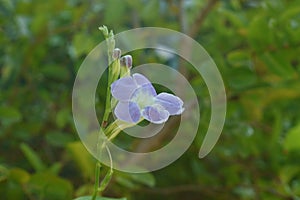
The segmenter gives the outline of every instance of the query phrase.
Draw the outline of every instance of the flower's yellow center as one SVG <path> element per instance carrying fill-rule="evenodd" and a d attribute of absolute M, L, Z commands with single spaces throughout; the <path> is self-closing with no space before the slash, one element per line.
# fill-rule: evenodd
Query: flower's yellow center
<path fill-rule="evenodd" d="M 147 106 L 153 105 L 155 101 L 154 97 L 150 94 L 146 92 L 144 92 L 141 90 L 139 91 L 137 91 L 137 92 L 133 98 L 132 99 L 133 102 L 137 103 L 140 108 L 141 109 L 145 108 Z"/>

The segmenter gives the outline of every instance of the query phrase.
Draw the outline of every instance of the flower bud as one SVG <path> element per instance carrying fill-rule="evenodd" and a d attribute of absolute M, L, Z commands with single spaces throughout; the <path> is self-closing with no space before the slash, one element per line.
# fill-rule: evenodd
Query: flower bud
<path fill-rule="evenodd" d="M 102 31 L 103 34 L 105 38 L 109 36 L 109 33 L 107 27 L 103 25 L 104 26 L 99 27 L 99 30 Z"/>
<path fill-rule="evenodd" d="M 132 56 L 130 55 L 126 55 L 122 57 L 120 61 L 121 62 L 121 66 L 123 66 L 129 69 L 133 68 L 132 67 Z"/>
<path fill-rule="evenodd" d="M 112 56 L 113 59 L 119 59 L 121 56 L 121 50 L 119 48 L 115 48 L 113 51 Z"/>

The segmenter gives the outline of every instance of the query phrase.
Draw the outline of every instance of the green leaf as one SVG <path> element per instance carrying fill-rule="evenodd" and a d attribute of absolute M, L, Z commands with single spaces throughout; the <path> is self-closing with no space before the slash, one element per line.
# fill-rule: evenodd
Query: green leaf
<path fill-rule="evenodd" d="M 133 183 L 133 182 L 126 178 L 122 176 L 117 176 L 119 175 L 115 176 L 115 179 L 117 183 L 126 188 L 133 189 L 137 189 L 138 187 L 139 186 Z"/>
<path fill-rule="evenodd" d="M 73 195 L 74 196 L 79 197 L 84 196 L 88 194 L 92 194 L 94 189 L 94 185 L 93 182 L 89 182 L 91 183 L 82 184 L 78 187 Z"/>
<path fill-rule="evenodd" d="M 271 54 L 268 52 L 265 53 L 260 56 L 260 57 L 264 62 L 270 71 L 274 73 L 285 78 L 290 78 L 294 75 L 294 71 L 292 67 L 283 59 L 285 58 L 281 58 L 281 55 L 277 55 Z"/>
<path fill-rule="evenodd" d="M 68 144 L 67 147 L 74 161 L 75 161 L 79 168 L 82 174 L 85 178 L 88 178 L 93 177 L 94 173 L 95 165 L 95 163 L 90 154 L 82 144 L 80 141 L 76 141 L 78 142 L 73 142 Z"/>
<path fill-rule="evenodd" d="M 6 190 L 4 193 L 4 197 L 3 198 L 3 193 L 1 193 L 2 200 L 3 199 L 12 199 L 16 200 L 21 199 L 26 199 L 25 196 L 25 194 L 21 185 L 13 181 L 8 181 L 6 185 L 5 191 Z"/>
<path fill-rule="evenodd" d="M 46 136 L 46 141 L 50 144 L 54 146 L 61 147 L 63 147 L 67 144 L 75 140 L 73 138 L 70 134 L 61 132 L 48 132 Z"/>
<path fill-rule="evenodd" d="M 76 57 L 78 57 L 84 54 L 86 54 L 90 52 L 96 45 L 97 43 L 87 34 L 83 33 L 79 33 L 75 35 L 72 42 L 75 52 L 74 52 Z"/>
<path fill-rule="evenodd" d="M 116 198 L 102 197 L 97 197 L 96 200 L 128 200 L 125 198 Z M 73 200 L 91 200 L 92 198 L 92 196 L 85 196 L 83 197 L 79 197 Z"/>
<path fill-rule="evenodd" d="M 24 183 L 28 182 L 28 181 L 30 178 L 30 174 L 24 170 L 19 168 L 14 168 L 9 171 L 9 177 L 7 177 L 11 180 L 15 180 L 14 181 L 20 184 L 24 184 Z"/>
<path fill-rule="evenodd" d="M 232 51 L 227 55 L 227 59 L 230 65 L 238 67 L 245 66 L 243 67 L 251 65 L 250 64 L 250 55 L 248 51 L 242 50 L 234 50 L 236 51 Z"/>
<path fill-rule="evenodd" d="M 300 124 L 290 130 L 287 134 L 285 139 L 284 141 L 284 145 L 285 149 L 289 151 L 296 150 L 300 150 Z"/>
<path fill-rule="evenodd" d="M 21 149 L 25 156 L 32 166 L 37 172 L 43 171 L 47 168 L 46 167 L 36 152 L 30 147 L 27 144 L 23 143 L 20 146 Z"/>
<path fill-rule="evenodd" d="M 263 50 L 269 46 L 274 44 L 274 37 L 273 30 L 269 27 L 268 23 L 269 17 L 264 14 L 260 14 L 255 17 L 254 18 L 251 22 L 248 29 L 248 36 L 249 42 L 257 51 Z"/>
<path fill-rule="evenodd" d="M 7 106 L 8 107 L 0 107 L 0 120 L 3 124 L 7 124 L 7 125 L 20 121 L 22 117 L 21 113 L 15 108 Z"/>
<path fill-rule="evenodd" d="M 153 187 L 155 186 L 155 180 L 154 176 L 150 173 L 143 173 L 139 174 L 133 173 L 135 174 L 128 174 L 128 177 L 135 182 L 138 183 L 142 184 L 146 186 Z"/>
<path fill-rule="evenodd" d="M 57 162 L 53 164 L 48 168 L 47 172 L 48 171 L 50 173 L 54 174 L 55 175 L 59 175 L 57 174 L 61 171 L 62 165 L 62 164 L 58 162 Z"/>
<path fill-rule="evenodd" d="M 236 89 L 242 89 L 247 88 L 254 85 L 257 81 L 257 78 L 255 73 L 249 69 L 244 67 L 240 67 L 238 68 L 234 68 L 230 70 L 228 75 L 228 79 L 230 86 Z"/>
<path fill-rule="evenodd" d="M 288 21 L 289 20 L 294 17 L 298 15 L 299 15 L 300 11 L 300 7 L 299 6 L 297 7 L 293 7 L 286 10 L 279 16 L 282 21 L 287 23 Z"/>
<path fill-rule="evenodd" d="M 298 44 L 300 41 L 300 36 L 299 38 L 300 30 L 300 14 L 299 16 L 300 11 L 300 7 L 298 6 L 292 6 L 288 9 L 284 9 L 286 10 L 280 15 L 280 22 L 283 29 L 285 30 L 283 36 L 284 36 L 284 40 L 289 42 L 289 44 Z"/>
<path fill-rule="evenodd" d="M 1 181 L 6 180 L 9 174 L 9 170 L 5 167 L 2 165 L 0 165 L 0 182 L 3 182 Z"/>
<path fill-rule="evenodd" d="M 71 114 L 69 109 L 65 108 L 66 109 L 63 109 L 59 111 L 58 112 L 56 116 L 56 123 L 59 128 L 61 128 L 65 127 L 68 122 L 69 122 Z"/>
<path fill-rule="evenodd" d="M 42 70 L 40 70 L 47 78 L 51 78 L 59 80 L 64 80 L 68 79 L 69 75 L 69 72 L 66 66 L 58 65 L 53 65 L 49 64 L 51 65 L 47 65 L 40 69 Z"/>
<path fill-rule="evenodd" d="M 224 18 L 224 19 L 228 20 L 231 24 L 237 28 L 239 28 L 243 27 L 243 16 L 239 14 L 233 12 L 225 9 L 220 10 L 220 12 Z"/>
<path fill-rule="evenodd" d="M 116 181 L 121 185 L 128 188 L 133 189 L 139 188 L 142 184 L 143 185 L 150 187 L 153 187 L 155 184 L 155 180 L 154 176 L 150 173 L 137 174 L 119 173 L 117 173 L 116 177 Z"/>
<path fill-rule="evenodd" d="M 288 184 L 292 179 L 293 178 L 298 174 L 299 174 L 300 170 L 299 166 L 291 165 L 286 165 L 288 166 L 283 166 L 280 170 L 280 178 L 284 183 Z"/>
<path fill-rule="evenodd" d="M 33 199 L 54 200 L 52 199 L 60 200 L 71 199 L 72 197 L 73 190 L 72 186 L 68 181 L 58 177 L 50 173 L 37 173 L 32 176 L 29 181 L 27 185 L 28 190 L 31 195 L 31 196 L 36 197 Z"/>

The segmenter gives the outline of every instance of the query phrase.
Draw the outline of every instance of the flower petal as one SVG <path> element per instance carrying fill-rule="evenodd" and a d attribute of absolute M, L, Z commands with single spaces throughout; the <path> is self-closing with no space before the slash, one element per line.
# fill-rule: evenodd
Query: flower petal
<path fill-rule="evenodd" d="M 181 114 L 184 110 L 183 105 L 183 101 L 178 97 L 174 95 L 166 93 L 159 93 L 155 98 L 155 102 L 159 104 L 165 108 L 169 113 L 171 115 L 177 115 Z"/>
<path fill-rule="evenodd" d="M 151 122 L 156 124 L 160 124 L 166 122 L 168 120 L 169 116 L 169 112 L 162 107 L 162 106 L 158 104 L 153 104 L 155 105 L 145 107 L 142 112 L 142 116 L 147 120 Z"/>
<path fill-rule="evenodd" d="M 134 101 L 140 101 L 137 99 L 144 100 L 142 101 L 147 102 L 151 98 L 153 99 L 157 94 L 155 88 L 151 85 L 153 84 L 146 84 L 142 86 L 141 85 L 138 89 L 137 88 L 134 92 L 131 99 Z"/>
<path fill-rule="evenodd" d="M 132 96 L 134 92 L 138 87 L 136 83 L 133 79 L 132 77 L 128 76 L 115 81 L 115 82 L 112 83 L 111 88 L 111 92 L 112 96 L 118 100 L 123 101 L 128 101 Z"/>
<path fill-rule="evenodd" d="M 145 84 L 150 84 L 152 85 L 150 81 L 144 76 L 142 74 L 136 73 L 132 75 L 133 78 L 137 84 L 137 85 L 141 86 Z"/>
<path fill-rule="evenodd" d="M 138 122 L 141 117 L 141 116 L 140 110 L 137 104 L 133 102 L 119 102 L 116 107 L 114 111 L 114 113 L 118 119 L 131 123 L 135 123 Z"/>

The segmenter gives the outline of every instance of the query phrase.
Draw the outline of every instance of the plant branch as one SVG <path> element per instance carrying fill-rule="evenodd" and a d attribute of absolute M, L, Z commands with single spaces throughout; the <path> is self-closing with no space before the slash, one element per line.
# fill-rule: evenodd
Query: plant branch
<path fill-rule="evenodd" d="M 202 25 L 206 18 L 209 13 L 215 5 L 219 0 L 209 0 L 205 6 L 198 14 L 194 22 L 191 27 L 190 31 L 189 32 L 189 36 L 193 38 L 195 37 L 200 30 Z"/>

